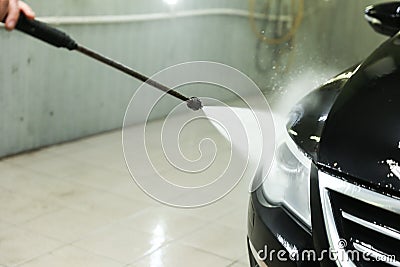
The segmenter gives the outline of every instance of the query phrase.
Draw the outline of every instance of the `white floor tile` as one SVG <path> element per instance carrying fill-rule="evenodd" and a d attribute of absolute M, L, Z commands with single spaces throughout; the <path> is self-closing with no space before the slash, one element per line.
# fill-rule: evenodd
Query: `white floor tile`
<path fill-rule="evenodd" d="M 150 255 L 139 261 L 129 266 L 130 267 L 141 267 L 145 266 L 152 267 L 156 267 L 160 266 L 167 267 L 184 267 L 188 266 L 195 267 L 202 267 L 207 266 L 224 267 L 229 265 L 229 260 L 215 255 L 210 253 L 205 252 L 192 247 L 187 246 L 178 244 L 172 244 L 161 248 L 157 250 Z"/>
<path fill-rule="evenodd" d="M 248 263 L 239 262 L 235 262 L 231 264 L 226 267 L 248 267 L 251 265 Z"/>
<path fill-rule="evenodd" d="M 23 169 L 34 171 L 39 173 L 46 174 L 53 178 L 58 178 L 73 175 L 76 171 L 77 167 L 79 168 L 83 168 L 84 163 L 74 159 L 66 158 L 62 156 L 54 155 L 45 151 L 41 152 L 36 152 L 35 154 L 31 154 L 23 155 L 21 160 L 20 156 L 5 161 L 8 163 L 18 166 Z M 42 152 L 45 153 L 44 156 L 40 156 Z"/>
<path fill-rule="evenodd" d="M 137 184 L 131 179 L 131 180 L 121 185 L 114 187 L 110 188 L 109 192 L 113 193 L 117 195 L 132 199 L 134 200 L 138 200 L 142 202 L 147 202 L 149 206 L 150 205 L 157 205 L 160 203 L 154 199 L 141 190 Z"/>
<path fill-rule="evenodd" d="M 152 234 L 146 233 L 132 229 L 132 227 L 129 227 L 118 224 L 116 225 L 112 225 L 104 229 L 97 231 L 89 236 L 85 239 L 74 243 L 74 245 L 97 254 L 105 256 L 127 264 L 131 263 L 141 257 L 158 249 L 167 241 L 167 237 L 161 232 L 155 232 Z"/>
<path fill-rule="evenodd" d="M 165 206 L 149 197 L 135 184 L 126 167 L 121 146 L 121 131 L 116 131 L 70 143 L 52 147 L 36 152 L 10 158 L 0 162 L 0 264 L 8 267 L 18 263 L 24 263 L 23 267 L 50 266 L 128 266 L 194 266 L 226 266 L 241 267 L 246 264 L 246 256 L 246 228 L 248 196 L 247 191 L 248 183 L 242 183 L 231 193 L 220 201 L 202 208 L 194 209 L 178 209 Z M 198 177 L 186 176 L 170 170 L 171 166 L 166 162 L 157 142 L 149 142 L 149 154 L 158 170 L 171 176 L 172 181 L 182 185 L 198 185 L 209 181 Z M 182 133 L 182 149 L 188 157 L 193 158 L 198 155 L 196 138 Z M 160 137 L 156 131 L 161 125 L 157 122 L 149 126 L 148 138 L 154 140 Z M 138 163 L 146 161 L 148 155 L 135 155 L 135 159 Z M 208 132 L 207 127 L 199 127 L 196 132 L 200 138 L 202 130 Z M 140 174 L 149 175 L 150 171 L 141 169 Z M 21 229 L 10 226 L 16 223 Z M 219 170 L 217 166 L 213 173 Z"/>
<path fill-rule="evenodd" d="M 33 219 L 42 215 L 50 213 L 60 209 L 60 208 L 56 203 L 47 201 L 35 200 L 20 194 L 17 194 L 4 189 L 0 188 L 0 218 L 4 221 L 11 224 L 19 224 Z"/>
<path fill-rule="evenodd" d="M 89 144 L 90 146 L 103 148 L 107 148 L 113 146 L 117 146 L 121 147 L 122 145 L 122 130 L 115 130 L 117 131 L 113 131 L 104 133 L 81 140 L 81 142 Z"/>
<path fill-rule="evenodd" d="M 9 190 L 16 194 L 20 194 L 31 197 L 36 199 L 61 198 L 68 195 L 78 194 L 84 191 L 90 191 L 90 188 L 68 181 L 63 180 L 59 178 L 49 176 L 45 174 L 19 167 L 11 167 L 8 169 L 2 171 L 2 175 L 0 177 L 0 186 Z"/>
<path fill-rule="evenodd" d="M 108 214 L 96 214 L 85 212 L 81 212 L 71 209 L 65 208 L 59 211 L 42 216 L 22 225 L 24 228 L 67 243 L 82 239 L 90 233 L 99 228 L 109 224 L 110 219 Z"/>
<path fill-rule="evenodd" d="M 247 210 L 245 209 L 239 209 L 234 211 L 233 211 L 219 218 L 215 221 L 218 224 L 243 231 L 247 231 Z"/>
<path fill-rule="evenodd" d="M 146 203 L 135 200 L 104 191 L 98 190 L 88 189 L 84 187 L 79 187 L 79 185 L 74 190 L 62 195 L 51 198 L 56 202 L 65 207 L 71 208 L 83 212 L 87 212 L 92 214 L 105 215 L 109 216 L 109 221 L 132 215 L 146 207 Z"/>
<path fill-rule="evenodd" d="M 240 231 L 226 226 L 212 224 L 180 240 L 180 242 L 186 245 L 190 246 L 218 255 L 222 257 L 227 258 L 233 261 L 240 255 L 246 254 L 246 235 L 244 231 Z"/>
<path fill-rule="evenodd" d="M 7 266 L 13 266 L 24 262 L 32 259 L 55 249 L 62 245 L 60 242 L 47 238 L 29 231 L 24 230 L 14 227 L 9 227 L 0 229 L 0 264 Z"/>
<path fill-rule="evenodd" d="M 65 155 L 72 155 L 77 151 L 79 151 L 87 149 L 94 147 L 94 145 L 84 141 L 87 139 L 90 139 L 94 137 L 88 137 L 88 138 L 77 140 L 56 145 L 46 148 L 43 150 L 54 155 L 64 156 Z"/>
<path fill-rule="evenodd" d="M 238 259 L 238 263 L 245 264 L 243 265 L 249 266 L 249 258 L 248 251 L 247 253 L 243 255 Z"/>
<path fill-rule="evenodd" d="M 21 265 L 21 267 L 42 267 L 46 266 L 69 267 L 118 267 L 122 266 L 122 264 L 111 259 L 97 255 L 91 253 L 87 251 L 71 246 L 65 246 L 33 260 Z"/>
<path fill-rule="evenodd" d="M 23 154 L 13 156 L 2 160 L 2 163 L 6 163 L 3 165 L 8 165 L 10 164 L 16 166 L 14 165 L 21 166 L 26 166 L 31 164 L 35 164 L 35 162 L 40 162 L 43 160 L 50 159 L 53 155 L 47 151 L 45 150 L 47 149 L 42 149 L 44 150 L 41 150 L 30 152 Z"/>
<path fill-rule="evenodd" d="M 85 163 L 93 164 L 98 166 L 116 171 L 125 171 L 126 169 L 125 159 L 124 159 L 122 147 L 121 145 L 117 146 L 110 146 L 105 149 L 101 147 L 90 147 L 87 149 L 83 149 L 79 151 L 78 150 L 70 154 L 66 154 L 66 157 L 82 162 L 87 162 Z"/>
<path fill-rule="evenodd" d="M 123 225 L 149 233 L 153 234 L 158 232 L 162 232 L 165 236 L 171 239 L 177 239 L 190 233 L 194 231 L 207 224 L 207 221 L 191 215 L 186 214 L 185 210 L 182 210 L 170 207 L 164 206 L 159 206 L 161 207 L 152 208 L 138 214 L 128 219 L 121 222 Z"/>
<path fill-rule="evenodd" d="M 128 183 L 133 181 L 128 171 L 122 172 L 113 171 L 94 165 L 83 165 L 77 165 L 74 172 L 70 175 L 65 179 L 81 184 L 93 187 L 99 189 L 110 191 L 114 188 L 116 188 L 122 185 L 126 185 Z"/>
<path fill-rule="evenodd" d="M 5 228 L 8 228 L 12 226 L 12 225 L 3 221 L 0 221 L 0 231 Z"/>
<path fill-rule="evenodd" d="M 200 218 L 208 221 L 213 222 L 218 218 L 223 216 L 237 209 L 237 207 L 231 202 L 224 198 L 222 199 L 209 205 L 203 207 L 192 209 L 188 209 L 187 208 L 186 213 Z"/>

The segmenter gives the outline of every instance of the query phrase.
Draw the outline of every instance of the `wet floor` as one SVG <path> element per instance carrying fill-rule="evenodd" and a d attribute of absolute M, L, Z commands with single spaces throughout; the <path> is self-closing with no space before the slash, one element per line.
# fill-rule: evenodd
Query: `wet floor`
<path fill-rule="evenodd" d="M 151 266 L 229 266 L 242 267 L 247 266 L 246 237 L 246 219 L 248 196 L 247 190 L 249 181 L 242 181 L 227 197 L 212 205 L 198 209 L 180 209 L 168 207 L 153 200 L 140 190 L 130 176 L 125 165 L 121 145 L 121 131 L 115 131 L 79 141 L 9 158 L 0 162 L 0 266 L 21 266 L 25 267 L 44 266 L 85 266 Z"/>

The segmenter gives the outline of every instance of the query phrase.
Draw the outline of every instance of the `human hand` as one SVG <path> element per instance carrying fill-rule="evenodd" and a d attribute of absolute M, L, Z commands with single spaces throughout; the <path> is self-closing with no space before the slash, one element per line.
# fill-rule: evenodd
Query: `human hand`
<path fill-rule="evenodd" d="M 10 31 L 14 29 L 18 20 L 21 11 L 25 14 L 28 19 L 33 19 L 35 18 L 35 14 L 29 5 L 28 5 L 22 1 L 16 0 L 0 0 L 0 21 L 6 20 L 4 21 L 6 29 Z"/>

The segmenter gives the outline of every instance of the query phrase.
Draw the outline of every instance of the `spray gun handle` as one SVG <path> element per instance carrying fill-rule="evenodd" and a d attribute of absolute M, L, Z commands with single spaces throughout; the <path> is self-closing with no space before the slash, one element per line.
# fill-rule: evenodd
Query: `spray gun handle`
<path fill-rule="evenodd" d="M 49 44 L 59 48 L 65 48 L 71 50 L 75 50 L 78 46 L 76 42 L 69 36 L 65 33 L 57 29 L 52 27 L 47 24 L 37 20 L 29 20 L 21 11 L 18 21 L 16 25 L 16 29 L 43 41 Z"/>

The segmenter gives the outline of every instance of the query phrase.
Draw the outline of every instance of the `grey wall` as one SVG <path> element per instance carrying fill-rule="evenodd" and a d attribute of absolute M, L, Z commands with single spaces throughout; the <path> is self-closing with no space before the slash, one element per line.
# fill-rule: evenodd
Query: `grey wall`
<path fill-rule="evenodd" d="M 235 67 L 251 77 L 271 98 L 286 98 L 288 90 L 297 90 L 291 84 L 306 74 L 312 73 L 311 78 L 302 84 L 303 89 L 316 85 L 340 69 L 359 61 L 384 39 L 373 32 L 364 21 L 362 11 L 366 5 L 377 1 L 315 0 L 306 0 L 304 20 L 295 40 L 290 69 L 283 73 L 272 61 L 272 56 L 277 47 L 258 43 L 259 41 L 251 29 L 247 18 L 238 16 L 216 16 L 170 19 L 157 21 L 114 24 L 82 25 L 63 25 L 59 26 L 81 43 L 137 69 L 144 74 L 151 75 L 169 66 L 187 61 L 202 60 L 216 61 Z M 121 127 L 124 113 L 130 98 L 140 83 L 124 75 L 97 63 L 76 53 L 53 48 L 17 32 L 9 33 L 0 28 L 0 107 L 0 157 Z M 38 16 L 71 16 L 141 14 L 212 8 L 232 8 L 248 11 L 248 2 L 243 0 L 210 0 L 204 1 L 180 0 L 173 10 L 161 0 L 84 0 L 37 0 L 30 2 Z M 283 65 L 290 58 L 284 52 L 277 64 Z M 259 0 L 256 7 L 256 12 L 261 12 L 264 4 Z M 263 71 L 256 67 L 256 60 L 263 65 Z M 267 32 L 272 24 L 263 25 Z M 287 5 L 292 1 L 283 1 Z M 256 26 L 261 27 L 262 20 Z"/>

